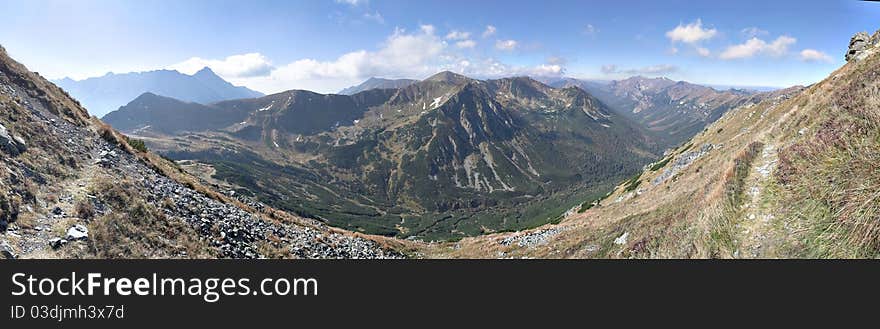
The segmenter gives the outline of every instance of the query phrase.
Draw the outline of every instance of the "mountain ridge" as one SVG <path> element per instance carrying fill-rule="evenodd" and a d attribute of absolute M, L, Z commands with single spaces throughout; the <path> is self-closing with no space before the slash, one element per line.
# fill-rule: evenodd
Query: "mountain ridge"
<path fill-rule="evenodd" d="M 263 94 L 240 86 L 235 86 L 219 77 L 210 68 L 206 67 L 191 75 L 187 75 L 174 70 L 159 70 L 118 74 L 108 73 L 100 77 L 94 77 L 81 80 L 74 80 L 67 78 L 52 81 L 81 101 L 91 114 L 100 117 L 115 110 L 145 92 L 149 92 L 186 101 L 195 102 L 204 104 L 229 99 L 249 98 L 263 96 Z"/>
<path fill-rule="evenodd" d="M 151 121 L 150 128 L 136 131 L 152 147 L 177 160 L 193 160 L 218 168 L 217 178 L 238 184 L 244 193 L 254 193 L 270 204 L 353 230 L 365 230 L 371 233 L 427 239 L 473 234 L 510 227 L 527 227 L 550 219 L 570 207 L 572 186 L 588 184 L 582 193 L 596 193 L 607 181 L 606 177 L 620 170 L 634 170 L 658 151 L 635 123 L 608 110 L 601 102 L 580 88 L 555 89 L 525 76 L 481 81 L 446 71 L 399 89 L 372 89 L 349 96 L 296 91 L 289 91 L 254 99 L 225 101 L 206 105 L 218 111 L 238 109 L 245 117 L 229 117 L 219 128 L 184 130 L 165 129 Z M 129 132 L 149 125 L 121 126 L 115 115 L 108 115 L 107 122 Z M 270 187 L 269 177 L 258 173 L 246 163 L 255 163 L 278 183 Z M 336 205 L 325 204 L 324 192 L 333 189 Z M 515 204 L 524 204 L 530 213 L 514 214 Z M 567 195 L 563 200 L 547 200 L 550 194 Z M 542 202 L 554 203 L 551 209 L 540 210 Z M 483 222 L 477 218 L 482 216 L 494 217 Z M 169 131 L 177 131 L 170 136 L 162 136 Z M 234 163 L 222 159 L 241 159 Z M 451 215 L 455 220 L 441 220 Z"/>

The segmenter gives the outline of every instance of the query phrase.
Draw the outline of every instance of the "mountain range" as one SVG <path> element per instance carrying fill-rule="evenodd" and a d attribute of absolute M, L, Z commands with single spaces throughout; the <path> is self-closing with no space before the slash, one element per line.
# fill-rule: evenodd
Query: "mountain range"
<path fill-rule="evenodd" d="M 579 87 L 553 88 L 526 77 L 480 81 L 449 72 L 443 72 L 398 89 L 371 89 L 351 95 L 327 95 L 295 90 L 258 98 L 217 102 L 206 105 L 187 103 L 147 93 L 105 117 L 105 121 L 120 130 L 146 140 L 149 147 L 175 160 L 196 161 L 213 169 L 212 178 L 268 204 L 341 227 L 374 234 L 425 239 L 445 239 L 534 226 L 551 221 L 585 196 L 604 193 L 611 183 L 655 158 L 662 150 L 634 121 L 610 111 L 605 105 Z"/>
<path fill-rule="evenodd" d="M 223 100 L 258 97 L 263 96 L 262 93 L 243 87 L 235 86 L 219 77 L 210 68 L 206 67 L 192 75 L 183 74 L 174 70 L 160 70 L 119 74 L 109 73 L 100 77 L 94 77 L 82 80 L 73 80 L 69 78 L 52 81 L 79 101 L 88 109 L 90 114 L 100 117 L 126 104 L 136 97 L 144 93 L 149 92 L 191 102 L 195 102 L 204 104 Z"/>
<path fill-rule="evenodd" d="M 372 89 L 397 89 L 405 87 L 417 82 L 419 80 L 407 79 L 388 79 L 372 77 L 357 85 L 346 88 L 338 92 L 338 94 L 347 95 L 352 95 L 364 91 Z"/>
<path fill-rule="evenodd" d="M 370 79 L 356 88 L 365 89 L 352 95 L 320 94 L 299 89 L 258 98 L 224 101 L 203 105 L 147 93 L 103 118 L 116 129 L 145 139 L 150 148 L 176 160 L 198 163 L 197 170 L 212 172 L 205 178 L 252 196 L 265 203 L 337 226 L 368 233 L 419 239 L 447 239 L 536 226 L 559 219 L 559 215 L 587 198 L 607 193 L 615 182 L 656 158 L 668 147 L 679 145 L 735 106 L 756 103 L 772 94 L 726 91 L 665 79 L 634 78 L 606 83 L 571 79 L 550 82 L 554 87 L 527 77 L 481 80 L 445 71 L 421 81 L 404 81 L 402 88 L 381 84 L 389 80 Z"/>

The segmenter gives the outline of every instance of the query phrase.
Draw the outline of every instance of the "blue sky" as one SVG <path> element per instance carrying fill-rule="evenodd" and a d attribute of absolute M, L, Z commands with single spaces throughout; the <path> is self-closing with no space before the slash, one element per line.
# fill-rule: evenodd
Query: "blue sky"
<path fill-rule="evenodd" d="M 445 69 L 481 78 L 517 75 L 566 76 L 594 79 L 618 79 L 633 75 L 660 76 L 706 84 L 753 86 L 786 86 L 816 82 L 844 63 L 842 58 L 852 33 L 880 29 L 880 4 L 855 1 L 496 1 L 388 1 L 376 0 L 278 1 L 0 1 L 0 42 L 14 58 L 49 78 L 98 76 L 110 71 L 117 73 L 169 68 L 192 73 L 205 65 L 234 83 L 265 92 L 304 89 L 330 93 L 373 76 L 420 79 Z"/>

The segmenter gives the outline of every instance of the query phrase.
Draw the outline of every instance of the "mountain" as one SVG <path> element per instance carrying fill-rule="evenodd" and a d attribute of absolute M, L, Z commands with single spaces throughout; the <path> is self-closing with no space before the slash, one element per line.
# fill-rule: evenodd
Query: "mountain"
<path fill-rule="evenodd" d="M 191 168 L 207 174 L 202 178 L 228 184 L 242 194 L 251 195 L 264 203 L 348 229 L 383 235 L 430 240 L 456 238 L 496 231 L 526 228 L 552 221 L 584 197 L 605 193 L 612 182 L 631 173 L 655 158 L 660 150 L 636 123 L 609 110 L 604 104 L 579 87 L 553 88 L 526 77 L 491 80 L 477 80 L 449 72 L 443 72 L 400 89 L 373 89 L 350 95 L 324 95 L 306 91 L 294 90 L 258 98 L 217 102 L 202 108 L 157 97 L 143 97 L 107 116 L 107 122 L 122 130 L 145 138 L 148 145 L 172 159 L 197 162 Z M 196 122 L 209 109 L 217 121 Z"/>
<path fill-rule="evenodd" d="M 78 81 L 66 78 L 54 82 L 83 104 L 91 114 L 100 117 L 116 109 L 142 94 L 148 92 L 187 101 L 205 104 L 222 100 L 259 97 L 264 94 L 242 87 L 235 86 L 219 77 L 210 68 L 206 67 L 192 75 L 183 74 L 173 70 L 164 70 L 119 74 L 109 73 L 103 76 L 90 78 Z"/>
<path fill-rule="evenodd" d="M 559 223 L 525 231 L 466 238 L 456 242 L 425 246 L 425 257 L 599 258 L 880 258 L 880 201 L 877 194 L 880 178 L 877 163 L 880 158 L 880 53 L 880 30 L 872 36 L 861 32 L 854 37 L 846 56 L 848 62 L 821 81 L 807 87 L 794 87 L 776 91 L 756 104 L 748 104 L 732 108 L 698 134 L 630 178 L 621 181 L 611 193 L 603 197 L 588 199 Z M 676 83 L 657 81 L 670 87 Z"/>
<path fill-rule="evenodd" d="M 241 195 L 206 184 L 181 170 L 179 166 L 146 149 L 142 141 L 122 135 L 88 113 L 81 105 L 63 90 L 8 57 L 4 48 L 0 48 L 0 130 L 0 258 L 343 258 L 403 257 L 396 249 L 403 243 L 326 227 L 322 223 L 290 215 Z M 137 102 L 170 104 L 170 99 L 146 93 Z M 193 103 L 175 103 L 174 107 L 187 106 L 198 109 Z M 202 121 L 211 122 L 211 117 L 201 117 Z"/>
<path fill-rule="evenodd" d="M 405 79 L 388 79 L 372 77 L 358 85 L 349 87 L 342 90 L 337 94 L 346 95 L 352 95 L 364 91 L 374 89 L 397 89 L 405 87 L 417 82 L 419 80 Z"/>
<path fill-rule="evenodd" d="M 643 125 L 656 136 L 661 144 L 668 146 L 679 145 L 719 118 L 727 111 L 738 106 L 756 102 L 773 95 L 773 91 L 760 93 L 746 90 L 731 89 L 721 91 L 705 86 L 662 78 L 631 77 L 631 78 L 603 83 L 592 81 L 573 79 L 563 79 L 552 82 L 555 87 L 577 86 L 587 90 L 611 108 Z"/>

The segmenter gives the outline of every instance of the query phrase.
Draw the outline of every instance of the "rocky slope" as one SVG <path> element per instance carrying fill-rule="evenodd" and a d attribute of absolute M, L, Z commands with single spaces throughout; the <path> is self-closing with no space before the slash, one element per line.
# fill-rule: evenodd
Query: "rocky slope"
<path fill-rule="evenodd" d="M 159 99 L 148 105 L 137 101 L 107 116 L 109 123 L 125 131 L 145 137 L 150 147 L 178 160 L 197 160 L 199 169 L 209 165 L 207 179 L 211 179 L 277 207 L 352 230 L 419 239 L 444 239 L 539 225 L 555 219 L 587 195 L 604 194 L 610 183 L 635 170 L 654 157 L 658 149 L 635 123 L 612 112 L 588 93 L 576 87 L 557 89 L 525 77 L 481 81 L 449 72 L 443 72 L 400 89 L 374 89 L 351 95 L 325 95 L 295 90 L 255 99 L 227 101 L 207 105 L 213 119 L 224 118 L 225 122 L 193 122 L 189 127 L 177 117 L 203 111 L 181 103 L 169 103 Z"/>
<path fill-rule="evenodd" d="M 685 144 L 666 153 L 662 159 L 645 167 L 641 173 L 621 182 L 610 195 L 594 199 L 587 199 L 578 211 L 572 211 L 561 223 L 521 232 L 497 234 L 464 239 L 459 242 L 429 245 L 423 252 L 429 257 L 647 258 L 876 258 L 880 253 L 879 223 L 880 203 L 878 199 L 880 148 L 880 59 L 875 42 L 852 42 L 847 55 L 849 62 L 822 81 L 806 88 L 796 87 L 779 91 L 757 104 L 747 104 L 733 108 Z M 853 40 L 878 40 L 879 31 L 872 36 L 858 34 Z"/>
<path fill-rule="evenodd" d="M 199 257 L 247 258 L 268 257 L 304 258 L 362 258 L 401 257 L 400 253 L 388 248 L 387 240 L 360 235 L 329 228 L 320 223 L 291 216 L 245 198 L 218 194 L 154 154 L 136 149 L 140 144 L 119 134 L 87 114 L 86 110 L 62 90 L 14 61 L 0 47 L 0 167 L 0 247 L 5 258 L 97 257 L 102 258 L 186 258 Z"/>
<path fill-rule="evenodd" d="M 223 100 L 258 97 L 264 94 L 243 87 L 235 86 L 216 75 L 213 71 L 206 67 L 192 75 L 187 75 L 171 70 L 162 70 L 117 74 L 109 73 L 100 77 L 95 77 L 77 81 L 67 78 L 54 81 L 57 85 L 70 93 L 72 97 L 82 102 L 92 115 L 101 117 L 110 112 L 116 110 L 139 95 L 149 92 L 189 102 L 195 102 L 205 104 Z"/>

